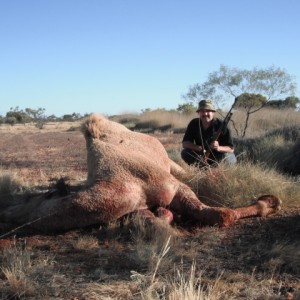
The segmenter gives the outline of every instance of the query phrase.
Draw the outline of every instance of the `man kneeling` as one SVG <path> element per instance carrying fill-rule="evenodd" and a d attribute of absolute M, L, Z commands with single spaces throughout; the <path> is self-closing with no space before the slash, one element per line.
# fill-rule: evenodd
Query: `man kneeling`
<path fill-rule="evenodd" d="M 182 158 L 188 165 L 195 164 L 200 165 L 207 164 L 212 165 L 223 160 L 229 163 L 236 163 L 236 158 L 234 152 L 234 147 L 230 131 L 227 127 L 219 136 L 218 140 L 212 141 L 212 138 L 222 125 L 222 121 L 215 117 L 216 110 L 211 101 L 209 100 L 200 100 L 197 112 L 200 117 L 191 120 L 187 127 L 186 131 L 183 138 L 182 145 L 183 149 L 181 153 Z M 209 155 L 204 156 L 207 151 L 209 151 Z"/>

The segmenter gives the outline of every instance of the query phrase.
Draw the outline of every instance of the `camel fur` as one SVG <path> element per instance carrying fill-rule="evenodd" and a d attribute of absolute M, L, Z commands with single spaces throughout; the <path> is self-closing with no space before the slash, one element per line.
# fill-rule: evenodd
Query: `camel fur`
<path fill-rule="evenodd" d="M 96 224 L 112 222 L 130 213 L 137 212 L 150 219 L 156 215 L 170 224 L 173 219 L 173 213 L 184 217 L 195 222 L 198 226 L 207 225 L 229 226 L 240 218 L 259 216 L 265 217 L 280 210 L 281 202 L 275 195 L 265 195 L 253 205 L 236 209 L 210 207 L 202 203 L 191 189 L 175 177 L 184 170 L 169 158 L 162 144 L 155 138 L 145 134 L 131 131 L 122 125 L 111 121 L 101 115 L 93 114 L 82 125 L 82 131 L 86 139 L 88 173 L 87 178 L 87 186 L 80 191 L 63 197 L 59 196 L 49 199 L 39 196 L 6 208 L 0 214 L 0 219 L 5 222 L 31 223 L 31 226 L 47 232 L 82 227 Z"/>

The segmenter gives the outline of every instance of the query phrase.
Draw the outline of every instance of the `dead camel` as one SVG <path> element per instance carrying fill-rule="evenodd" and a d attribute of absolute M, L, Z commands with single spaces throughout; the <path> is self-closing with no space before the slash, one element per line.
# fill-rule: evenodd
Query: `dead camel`
<path fill-rule="evenodd" d="M 200 226 L 207 225 L 227 226 L 241 218 L 258 216 L 265 217 L 280 210 L 281 202 L 275 195 L 263 195 L 254 205 L 235 209 L 212 207 L 207 206 L 201 202 L 190 188 L 174 177 L 182 171 L 181 167 L 170 160 L 162 144 L 155 138 L 148 135 L 131 131 L 122 125 L 111 121 L 101 115 L 93 114 L 82 125 L 82 131 L 86 139 L 88 172 L 86 188 L 76 193 L 63 197 L 55 197 L 48 199 L 42 196 L 28 199 L 12 206 L 6 207 L 0 214 L 1 222 L 16 223 L 23 224 L 32 222 L 31 226 L 47 232 L 82 227 L 90 225 L 111 222 L 129 213 L 138 212 L 149 218 L 158 216 L 170 223 L 173 217 L 172 212 L 194 221 Z"/>

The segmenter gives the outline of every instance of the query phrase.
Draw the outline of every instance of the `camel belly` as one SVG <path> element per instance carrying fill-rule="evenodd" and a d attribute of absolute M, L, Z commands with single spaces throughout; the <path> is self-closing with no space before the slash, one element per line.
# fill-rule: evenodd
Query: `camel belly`
<path fill-rule="evenodd" d="M 78 198 L 74 201 L 74 205 L 89 213 L 96 213 L 101 222 L 111 222 L 127 214 L 138 210 L 147 208 L 146 201 L 146 196 L 140 185 L 126 182 L 105 182 L 103 181 L 92 187 L 85 192 L 81 192 Z"/>
<path fill-rule="evenodd" d="M 176 183 L 172 180 L 165 180 L 164 182 L 160 182 L 159 184 L 152 183 L 146 190 L 147 200 L 147 204 L 149 208 L 156 207 L 161 207 L 159 206 L 165 207 L 169 205 L 173 199 L 177 191 L 178 187 Z"/>

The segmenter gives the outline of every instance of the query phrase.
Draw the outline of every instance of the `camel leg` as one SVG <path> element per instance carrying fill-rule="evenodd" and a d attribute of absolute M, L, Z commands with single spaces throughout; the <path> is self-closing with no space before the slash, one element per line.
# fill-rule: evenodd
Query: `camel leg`
<path fill-rule="evenodd" d="M 162 207 L 159 207 L 153 212 L 148 209 L 141 209 L 136 212 L 136 216 L 140 217 L 141 219 L 145 220 L 146 223 L 153 223 L 154 220 L 155 222 L 155 219 L 159 219 L 169 224 L 173 221 L 173 215 L 171 211 L 167 209 Z"/>
<path fill-rule="evenodd" d="M 186 218 L 196 222 L 200 226 L 206 226 L 204 225 L 212 226 L 217 225 L 221 227 L 229 226 L 237 220 L 242 218 L 258 216 L 265 217 L 280 210 L 281 200 L 272 195 L 264 195 L 259 198 L 256 204 L 246 207 L 232 209 L 217 207 L 210 207 L 203 204 L 191 190 L 183 184 L 178 189 L 178 190 L 170 205 L 170 209 L 175 211 L 177 213 L 182 215 Z"/>
<path fill-rule="evenodd" d="M 279 211 L 282 203 L 280 199 L 273 195 L 263 195 L 257 199 L 257 203 L 246 207 L 242 207 L 234 209 L 222 208 L 212 207 L 204 209 L 202 211 L 200 214 L 202 223 L 206 225 L 217 225 L 221 227 L 225 227 L 233 224 L 236 220 L 244 218 L 255 217 L 262 217 L 264 218 Z"/>
<path fill-rule="evenodd" d="M 281 208 L 282 201 L 277 197 L 273 195 L 267 194 L 269 195 L 263 195 L 258 198 L 256 203 L 247 207 L 244 207 L 238 208 L 234 210 L 238 219 L 250 217 L 266 217 L 279 211 Z"/>
<path fill-rule="evenodd" d="M 177 192 L 171 202 L 169 206 L 170 210 L 175 212 L 179 215 L 184 219 L 189 220 L 196 223 L 200 226 L 204 226 L 207 225 L 212 226 L 216 225 L 221 226 L 227 226 L 233 223 L 237 219 L 237 215 L 234 210 L 224 208 L 210 207 L 204 204 L 199 200 L 195 194 L 189 187 L 182 183 L 179 186 Z"/>

